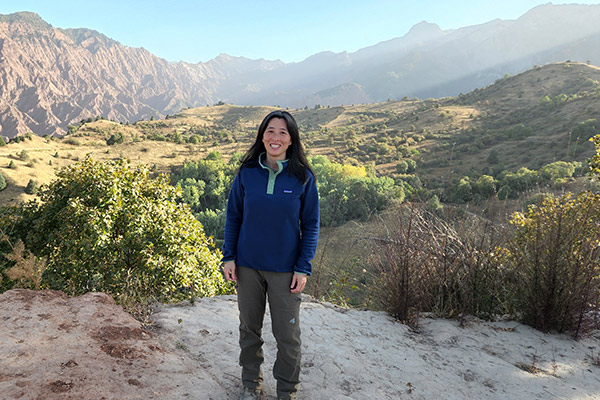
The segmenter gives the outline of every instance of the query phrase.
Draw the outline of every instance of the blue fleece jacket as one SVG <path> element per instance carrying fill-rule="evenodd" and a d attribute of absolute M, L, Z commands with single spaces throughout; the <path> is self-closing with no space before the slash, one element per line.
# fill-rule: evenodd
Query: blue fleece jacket
<path fill-rule="evenodd" d="M 275 172 L 259 159 L 258 166 L 243 166 L 235 178 L 228 198 L 223 251 L 223 261 L 235 260 L 237 265 L 260 270 L 283 272 L 296 272 L 310 275 L 312 270 L 311 260 L 315 255 L 319 230 L 319 200 L 314 176 L 308 171 L 308 179 L 306 183 L 301 182 L 287 170 L 287 161 L 277 161 L 279 169 Z"/>

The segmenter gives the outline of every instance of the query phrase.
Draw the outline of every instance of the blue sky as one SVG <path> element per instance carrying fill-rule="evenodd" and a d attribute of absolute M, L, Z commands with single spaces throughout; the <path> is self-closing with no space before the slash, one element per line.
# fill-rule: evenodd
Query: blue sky
<path fill-rule="evenodd" d="M 55 27 L 64 28 L 83 27 L 96 30 L 127 46 L 142 47 L 169 61 L 206 62 L 221 53 L 255 59 L 261 58 L 289 62 L 298 62 L 320 51 L 351 52 L 387 40 L 405 35 L 412 26 L 423 20 L 437 24 L 444 30 L 484 23 L 497 18 L 516 19 L 532 8 L 546 2 L 526 0 L 396 0 L 314 0 L 292 1 L 240 0 L 231 1 L 203 0 L 16 0 L 0 0 L 0 14 L 8 14 L 18 11 L 34 11 Z M 600 4 L 600 1 L 577 1 L 581 4 Z"/>

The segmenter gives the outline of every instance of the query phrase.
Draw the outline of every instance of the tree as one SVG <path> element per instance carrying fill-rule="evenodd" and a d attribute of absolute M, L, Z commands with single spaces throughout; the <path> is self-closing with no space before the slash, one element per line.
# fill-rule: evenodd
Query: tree
<path fill-rule="evenodd" d="M 575 166 L 571 163 L 563 161 L 559 161 L 544 165 L 539 171 L 538 174 L 544 181 L 552 181 L 556 183 L 562 182 L 567 178 L 572 177 L 575 171 Z"/>
<path fill-rule="evenodd" d="M 393 201 L 402 202 L 405 196 L 404 189 L 399 186 L 395 186 L 394 181 L 388 177 L 376 177 L 373 172 L 363 166 L 355 166 L 347 164 L 332 163 L 324 156 L 313 156 L 310 161 L 317 178 L 317 183 L 320 197 L 321 223 L 324 226 L 340 225 L 350 220 L 366 220 L 373 214 L 384 209 Z"/>
<path fill-rule="evenodd" d="M 7 144 L 3 137 L 0 136 L 0 147 L 5 146 Z"/>
<path fill-rule="evenodd" d="M 469 176 L 464 176 L 452 187 L 449 199 L 451 202 L 458 203 L 465 203 L 471 200 L 473 196 L 472 186 Z"/>
<path fill-rule="evenodd" d="M 122 160 L 99 163 L 88 157 L 85 161 L 68 166 L 57 174 L 57 179 L 38 193 L 42 202 L 29 202 L 23 208 L 15 230 L 32 254 L 48 259 L 42 279 L 42 286 L 75 294 L 98 290 L 114 294 L 119 301 L 150 296 L 165 300 L 178 300 L 191 296 L 207 296 L 225 293 L 229 290 L 219 271 L 220 253 L 206 236 L 201 225 L 193 216 L 188 206 L 176 202 L 181 193 L 169 184 L 167 176 L 162 175 L 155 179 L 150 179 L 148 167 L 142 166 L 134 168 Z"/>
<path fill-rule="evenodd" d="M 492 176 L 486 175 L 481 175 L 478 179 L 473 186 L 473 192 L 479 194 L 483 198 L 488 198 L 494 195 L 496 191 L 496 186 L 497 182 Z"/>
<path fill-rule="evenodd" d="M 5 179 L 3 175 L 0 172 L 0 191 L 1 191 L 6 188 L 7 184 Z"/>
<path fill-rule="evenodd" d="M 515 173 L 507 171 L 503 171 L 499 176 L 499 183 L 498 185 L 501 189 L 498 194 L 499 198 L 502 200 L 507 197 L 501 197 L 500 192 L 502 192 L 512 197 L 518 196 L 518 193 L 522 192 L 535 186 L 538 179 L 538 173 L 534 170 L 530 170 L 526 167 L 522 167 Z M 504 190 L 501 188 L 507 188 Z"/>

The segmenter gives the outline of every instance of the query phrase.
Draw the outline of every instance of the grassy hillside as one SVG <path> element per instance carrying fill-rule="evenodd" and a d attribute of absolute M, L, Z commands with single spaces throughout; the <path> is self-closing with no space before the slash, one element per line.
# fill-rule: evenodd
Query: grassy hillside
<path fill-rule="evenodd" d="M 600 69 L 594 66 L 567 62 L 537 67 L 516 76 L 506 77 L 489 86 L 454 98 L 432 99 L 406 99 L 381 103 L 309 109 L 290 110 L 298 120 L 305 145 L 310 155 L 322 154 L 337 162 L 372 164 L 379 174 L 407 178 L 396 167 L 401 160 L 411 159 L 417 162 L 416 174 L 429 188 L 443 188 L 464 175 L 492 174 L 504 169 L 515 170 L 522 166 L 534 169 L 556 160 L 582 161 L 594 154 L 594 147 L 588 140 L 598 129 L 600 118 Z M 52 179 L 56 169 L 90 155 L 96 159 L 127 158 L 133 162 L 149 164 L 155 172 L 168 172 L 178 169 L 187 160 L 195 160 L 214 150 L 227 154 L 246 150 L 255 137 L 257 126 L 265 115 L 277 107 L 252 107 L 222 105 L 184 110 L 163 120 L 139 121 L 134 124 L 123 124 L 102 119 L 83 121 L 61 139 L 32 137 L 0 148 L 0 171 L 9 185 L 0 194 L 0 203 L 5 204 L 32 198 L 24 191 L 30 179 L 45 184 Z"/>

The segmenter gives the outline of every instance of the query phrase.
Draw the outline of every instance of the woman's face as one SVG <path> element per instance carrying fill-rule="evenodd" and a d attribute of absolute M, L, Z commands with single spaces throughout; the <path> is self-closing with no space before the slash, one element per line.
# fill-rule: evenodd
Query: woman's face
<path fill-rule="evenodd" d="M 268 156 L 274 160 L 284 160 L 286 157 L 286 152 L 291 143 L 291 137 L 288 131 L 286 121 L 280 118 L 272 118 L 269 122 L 263 136 L 262 140 Z"/>

